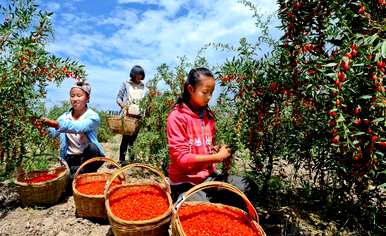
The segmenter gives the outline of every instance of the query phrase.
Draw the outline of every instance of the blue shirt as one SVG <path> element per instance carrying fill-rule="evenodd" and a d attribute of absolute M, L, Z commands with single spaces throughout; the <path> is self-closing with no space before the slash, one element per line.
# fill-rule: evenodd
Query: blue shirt
<path fill-rule="evenodd" d="M 104 155 L 104 151 L 102 145 L 98 142 L 97 137 L 97 131 L 99 127 L 100 123 L 100 119 L 98 114 L 94 111 L 92 109 L 88 108 L 84 115 L 84 119 L 75 121 L 68 118 L 68 115 L 71 115 L 72 109 L 70 111 L 66 112 L 60 116 L 57 120 L 59 124 L 59 128 L 49 128 L 49 136 L 53 138 L 59 136 L 60 140 L 60 156 L 62 160 L 67 155 L 68 145 L 68 141 L 65 133 L 84 133 L 87 137 L 90 142 L 95 144 L 99 150 L 102 155 Z"/>

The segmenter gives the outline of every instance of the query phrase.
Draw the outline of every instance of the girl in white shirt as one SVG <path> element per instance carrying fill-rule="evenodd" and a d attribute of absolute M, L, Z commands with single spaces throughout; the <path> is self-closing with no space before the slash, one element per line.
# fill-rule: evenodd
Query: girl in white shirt
<path fill-rule="evenodd" d="M 130 74 L 130 80 L 124 81 L 118 93 L 117 98 L 117 103 L 121 108 L 124 115 L 132 115 L 140 117 L 142 113 L 139 106 L 140 102 L 145 96 L 145 86 L 143 82 L 145 76 L 145 72 L 141 66 L 136 65 L 131 69 Z M 137 132 L 133 135 L 122 135 L 122 139 L 120 147 L 119 163 L 124 164 L 128 146 L 132 147 L 135 140 L 137 136 Z M 130 161 L 134 161 L 134 156 L 129 153 Z"/>

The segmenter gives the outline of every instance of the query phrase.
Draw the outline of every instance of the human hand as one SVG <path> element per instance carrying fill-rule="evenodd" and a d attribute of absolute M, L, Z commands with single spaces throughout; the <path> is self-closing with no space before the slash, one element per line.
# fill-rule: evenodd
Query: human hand
<path fill-rule="evenodd" d="M 46 117 L 41 117 L 40 120 L 42 123 L 42 124 L 46 125 L 50 127 L 57 128 L 58 126 L 58 122 L 56 120 L 52 120 Z"/>
<path fill-rule="evenodd" d="M 48 125 L 50 121 L 50 119 L 46 117 L 41 117 L 40 119 L 41 123 L 45 124 L 43 125 Z"/>
<path fill-rule="evenodd" d="M 220 156 L 221 161 L 223 161 L 231 156 L 231 150 L 229 146 L 228 145 L 224 145 L 220 147 L 218 152 L 219 158 Z"/>
<path fill-rule="evenodd" d="M 124 116 L 129 116 L 129 110 L 128 106 L 124 106 L 123 108 L 123 112 Z"/>
<path fill-rule="evenodd" d="M 39 135 L 42 136 L 42 137 L 47 135 L 48 133 L 44 127 L 42 126 L 47 124 L 44 122 L 48 119 L 46 117 L 42 117 L 45 119 L 35 117 L 31 117 L 31 121 L 34 127 L 39 131 Z"/>

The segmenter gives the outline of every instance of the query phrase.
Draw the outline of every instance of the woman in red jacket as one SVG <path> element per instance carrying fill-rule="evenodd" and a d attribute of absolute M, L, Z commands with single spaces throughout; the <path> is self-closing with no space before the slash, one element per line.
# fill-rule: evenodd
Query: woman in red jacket
<path fill-rule="evenodd" d="M 216 170 L 215 163 L 229 161 L 231 154 L 230 148 L 226 145 L 219 147 L 215 147 L 215 122 L 214 115 L 208 107 L 208 105 L 215 87 L 215 80 L 212 73 L 207 68 L 199 68 L 191 70 L 185 83 L 182 96 L 169 114 L 167 120 L 167 134 L 169 149 L 170 165 L 169 163 L 168 171 L 172 192 L 172 197 L 175 202 L 180 194 L 186 191 L 195 185 L 210 180 L 217 180 L 219 176 Z M 243 191 L 244 187 L 238 177 L 231 177 L 228 182 L 235 185 Z M 210 197 L 205 193 L 201 191 L 199 195 L 195 196 L 195 200 L 208 200 Z"/>

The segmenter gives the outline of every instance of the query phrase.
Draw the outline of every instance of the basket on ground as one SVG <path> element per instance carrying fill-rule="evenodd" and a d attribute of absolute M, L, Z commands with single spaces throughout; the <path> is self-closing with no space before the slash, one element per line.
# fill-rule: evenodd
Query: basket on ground
<path fill-rule="evenodd" d="M 259 223 L 257 212 L 246 196 L 238 189 L 232 185 L 227 183 L 216 181 L 206 182 L 195 186 L 182 194 L 174 205 L 173 210 L 172 223 L 172 236 L 185 236 L 216 235 L 243 235 L 264 236 L 266 235 Z M 199 201 L 185 202 L 185 200 L 195 193 L 208 188 L 223 188 L 239 195 L 243 200 L 246 205 L 247 212 L 235 207 L 230 206 L 218 203 L 205 202 Z"/>
<path fill-rule="evenodd" d="M 68 180 L 69 173 L 69 169 L 67 163 L 59 159 L 60 166 L 52 167 L 47 170 L 34 171 L 30 172 L 26 172 L 22 171 L 18 173 L 16 178 L 14 182 L 15 182 L 23 206 L 42 205 L 52 205 L 58 202 L 60 198 L 65 191 Z"/>
<path fill-rule="evenodd" d="M 163 174 L 155 168 L 141 164 L 130 164 L 114 172 L 108 181 L 105 188 L 105 204 L 109 221 L 114 235 L 117 236 L 157 236 L 168 235 L 168 231 L 170 224 L 172 205 L 172 200 L 170 194 L 170 187 Z M 143 181 L 137 180 L 133 181 L 133 177 L 124 172 L 133 169 L 141 169 L 140 175 Z M 125 183 L 121 185 L 117 185 L 110 188 L 110 184 L 117 176 L 125 174 Z M 145 174 L 150 174 L 161 179 L 161 183 L 156 181 Z"/>
<path fill-rule="evenodd" d="M 104 157 L 95 157 L 84 162 L 78 169 L 74 176 L 74 181 L 73 179 L 72 186 L 74 199 L 76 210 L 76 216 L 84 218 L 94 218 L 107 219 L 106 209 L 104 203 L 104 187 L 107 180 L 111 177 L 111 173 L 107 172 L 102 172 L 86 173 L 80 174 L 81 170 L 86 166 L 92 163 L 99 162 L 107 162 L 111 164 L 117 168 L 120 168 L 120 165 L 111 159 Z"/>
<path fill-rule="evenodd" d="M 108 126 L 112 132 L 113 133 L 117 134 L 132 135 L 136 134 L 139 130 L 142 123 L 141 117 L 137 115 L 130 115 L 128 116 L 109 116 L 106 118 Z"/>

